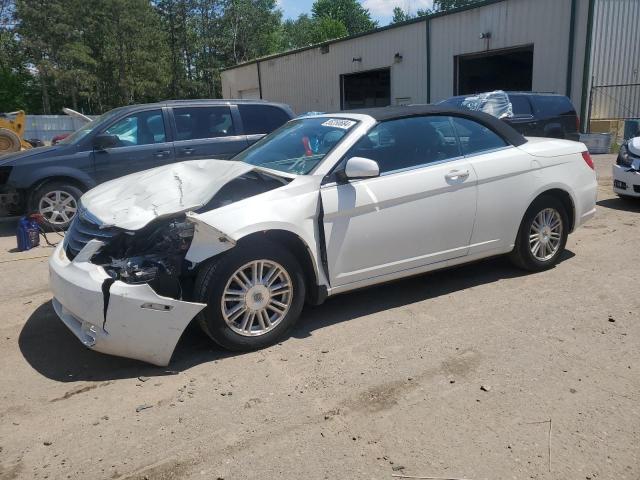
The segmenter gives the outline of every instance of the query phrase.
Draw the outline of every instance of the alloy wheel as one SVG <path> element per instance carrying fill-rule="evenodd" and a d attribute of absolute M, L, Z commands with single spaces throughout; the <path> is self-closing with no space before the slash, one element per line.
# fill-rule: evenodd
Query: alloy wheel
<path fill-rule="evenodd" d="M 529 237 L 529 243 L 531 254 L 539 261 L 548 261 L 558 252 L 562 240 L 563 228 L 562 218 L 559 212 L 552 208 L 546 208 L 538 213 L 534 219 L 531 225 Z"/>
<path fill-rule="evenodd" d="M 231 276 L 224 289 L 221 301 L 221 306 L 223 317 L 228 326 L 236 333 L 243 336 L 256 336 L 263 335 L 277 327 L 285 317 L 291 306 L 293 299 L 293 285 L 290 277 L 286 270 L 278 263 L 268 260 L 254 260 L 237 269 Z"/>
<path fill-rule="evenodd" d="M 77 211 L 77 203 L 74 197 L 68 192 L 60 190 L 54 190 L 46 193 L 39 201 L 39 212 L 50 224 L 57 225 L 65 225 L 74 217 Z"/>

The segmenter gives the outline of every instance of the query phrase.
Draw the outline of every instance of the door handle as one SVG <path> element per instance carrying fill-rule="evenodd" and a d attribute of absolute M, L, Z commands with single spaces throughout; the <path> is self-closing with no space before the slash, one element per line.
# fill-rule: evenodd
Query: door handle
<path fill-rule="evenodd" d="M 169 155 L 171 151 L 167 150 L 159 150 L 154 153 L 153 156 L 157 158 L 162 158 Z"/>
<path fill-rule="evenodd" d="M 451 181 L 462 181 L 466 180 L 469 176 L 470 174 L 468 170 L 463 171 L 457 170 L 452 170 L 445 175 L 445 179 Z"/>
<path fill-rule="evenodd" d="M 187 155 L 188 155 L 194 152 L 194 148 L 190 147 L 183 147 L 181 150 L 181 152 Z"/>

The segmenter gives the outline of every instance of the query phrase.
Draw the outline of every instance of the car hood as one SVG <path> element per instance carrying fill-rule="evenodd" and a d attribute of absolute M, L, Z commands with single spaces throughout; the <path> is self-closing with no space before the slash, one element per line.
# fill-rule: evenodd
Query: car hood
<path fill-rule="evenodd" d="M 26 150 L 18 152 L 8 154 L 0 155 L 0 166 L 7 165 L 17 165 L 23 160 L 30 158 L 41 156 L 45 156 L 64 148 L 63 146 L 47 146 L 45 147 L 39 147 Z"/>
<path fill-rule="evenodd" d="M 98 219 L 105 227 L 113 226 L 128 230 L 138 230 L 158 218 L 194 210 L 206 204 L 228 182 L 252 170 L 262 170 L 247 163 L 225 160 L 197 160 L 172 164 L 129 175 L 104 183 L 84 194 L 81 199 L 82 208 Z"/>

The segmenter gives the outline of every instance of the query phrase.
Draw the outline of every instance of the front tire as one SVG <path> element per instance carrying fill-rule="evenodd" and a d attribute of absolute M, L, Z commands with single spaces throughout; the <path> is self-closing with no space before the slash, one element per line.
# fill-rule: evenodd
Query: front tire
<path fill-rule="evenodd" d="M 77 187 L 71 184 L 64 182 L 50 181 L 41 186 L 32 194 L 31 201 L 31 211 L 40 214 L 42 218 L 42 226 L 48 231 L 55 231 L 66 230 L 77 213 L 80 198 L 83 192 Z"/>
<path fill-rule="evenodd" d="M 546 270 L 556 265 L 566 245 L 569 227 L 568 216 L 564 204 L 554 197 L 545 195 L 534 201 L 525 214 L 519 230 L 514 249 L 509 256 L 512 263 L 521 268 L 533 272 Z"/>
<path fill-rule="evenodd" d="M 198 322 L 205 333 L 223 348 L 235 351 L 249 351 L 265 347 L 282 340 L 298 319 L 303 307 L 305 295 L 305 284 L 303 271 L 295 257 L 285 249 L 264 239 L 259 242 L 240 243 L 228 253 L 206 265 L 199 273 L 195 285 L 195 299 L 208 305 L 198 316 Z"/>

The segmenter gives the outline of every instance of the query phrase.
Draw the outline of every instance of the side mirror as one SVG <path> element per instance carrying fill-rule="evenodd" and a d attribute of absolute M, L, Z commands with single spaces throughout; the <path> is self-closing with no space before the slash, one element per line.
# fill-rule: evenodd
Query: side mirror
<path fill-rule="evenodd" d="M 115 135 L 104 134 L 100 134 L 95 137 L 94 136 L 93 145 L 96 150 L 103 150 L 115 147 L 119 145 L 119 138 Z"/>
<path fill-rule="evenodd" d="M 378 163 L 374 160 L 362 157 L 352 157 L 346 163 L 344 171 L 344 176 L 347 179 L 357 179 L 378 177 L 380 173 Z"/>

